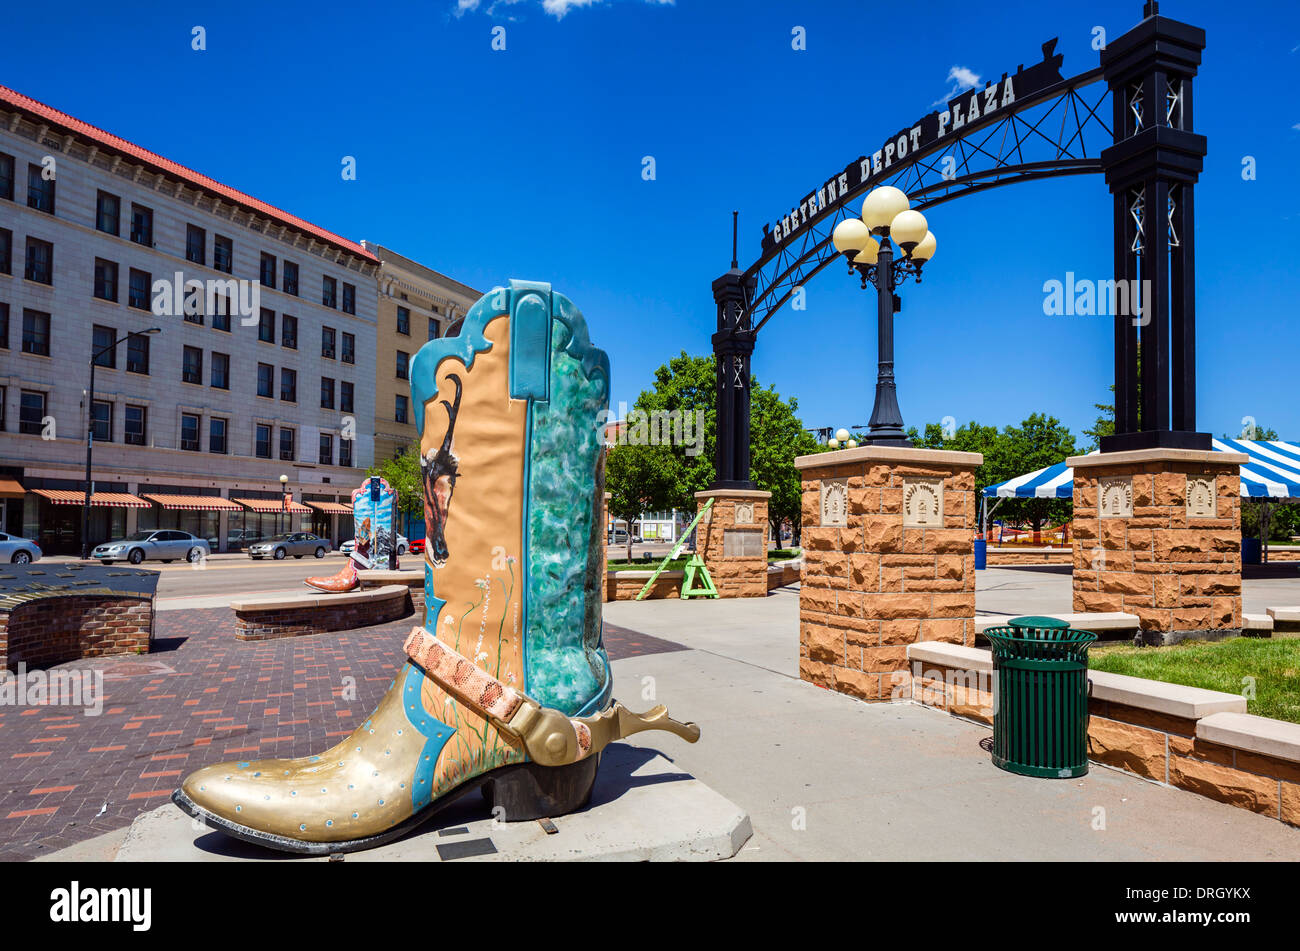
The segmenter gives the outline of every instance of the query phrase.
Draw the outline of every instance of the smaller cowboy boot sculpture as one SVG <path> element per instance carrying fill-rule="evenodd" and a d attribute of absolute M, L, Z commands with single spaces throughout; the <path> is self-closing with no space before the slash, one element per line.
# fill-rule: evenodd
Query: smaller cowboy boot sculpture
<path fill-rule="evenodd" d="M 355 562 L 349 557 L 344 567 L 338 572 L 331 576 L 313 576 L 304 580 L 304 584 L 315 589 L 332 593 L 341 593 L 350 591 L 359 586 L 359 579 Z"/>
<path fill-rule="evenodd" d="M 411 363 L 411 385 L 421 449 L 426 525 L 424 624 L 411 630 L 403 648 L 408 657 L 379 706 L 347 739 L 320 755 L 295 759 L 224 763 L 188 775 L 172 799 L 181 809 L 232 835 L 283 850 L 318 854 L 368 848 L 400 836 L 467 791 L 480 787 L 505 822 L 557 816 L 582 808 L 590 798 L 601 750 L 614 740 L 647 730 L 665 730 L 694 743 L 701 733 L 695 724 L 673 721 L 661 705 L 644 714 L 633 714 L 612 698 L 613 678 L 602 641 L 604 411 L 608 405 L 609 359 L 590 344 L 581 312 L 548 285 L 515 281 L 484 296 L 469 311 L 454 335 L 426 342 Z"/>

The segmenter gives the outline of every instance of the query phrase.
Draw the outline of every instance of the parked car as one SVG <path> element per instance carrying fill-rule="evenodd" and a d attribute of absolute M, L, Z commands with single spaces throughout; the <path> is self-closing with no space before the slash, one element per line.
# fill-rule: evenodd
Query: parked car
<path fill-rule="evenodd" d="M 195 562 L 207 557 L 211 553 L 208 541 L 180 530 L 153 530 L 137 532 L 123 539 L 112 541 L 96 546 L 91 555 L 107 565 L 124 560 L 132 564 L 139 564 L 145 560 L 158 560 L 167 563 L 180 559 Z"/>
<path fill-rule="evenodd" d="M 425 550 L 426 542 L 424 538 L 411 540 L 409 550 L 413 554 L 423 554 Z"/>
<path fill-rule="evenodd" d="M 610 545 L 623 544 L 627 544 L 628 540 L 628 531 L 616 528 L 609 533 L 608 542 Z"/>
<path fill-rule="evenodd" d="M 5 562 L 17 564 L 26 564 L 37 561 L 41 558 L 42 553 L 40 547 L 35 541 L 14 535 L 0 533 L 0 562 Z"/>
<path fill-rule="evenodd" d="M 323 558 L 331 548 L 330 542 L 308 532 L 277 535 L 268 540 L 254 543 L 247 548 L 249 558 L 258 559 L 270 557 L 280 561 L 290 554 L 299 559 L 310 553 L 317 558 Z"/>
<path fill-rule="evenodd" d="M 412 545 L 405 536 L 398 534 L 397 539 L 397 554 L 400 556 L 415 550 Z M 355 539 L 349 539 L 341 544 L 339 551 L 346 556 L 351 556 L 355 546 Z M 423 540 L 418 543 L 423 547 Z"/>

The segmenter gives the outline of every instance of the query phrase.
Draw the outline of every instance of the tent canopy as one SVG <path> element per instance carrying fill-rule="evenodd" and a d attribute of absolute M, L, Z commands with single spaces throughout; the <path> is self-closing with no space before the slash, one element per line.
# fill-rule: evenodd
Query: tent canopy
<path fill-rule="evenodd" d="M 1240 492 L 1243 497 L 1300 500 L 1300 444 L 1278 440 L 1272 441 L 1228 439 L 1214 439 L 1212 443 L 1214 451 L 1240 453 L 1249 456 L 1249 461 L 1240 466 Z M 1073 492 L 1073 468 L 1060 463 L 984 488 L 983 493 L 988 498 L 1047 498 L 1070 499 Z"/>

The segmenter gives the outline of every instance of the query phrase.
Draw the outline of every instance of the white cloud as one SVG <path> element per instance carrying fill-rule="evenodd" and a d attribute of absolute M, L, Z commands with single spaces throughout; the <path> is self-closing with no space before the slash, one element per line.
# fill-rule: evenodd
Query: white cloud
<path fill-rule="evenodd" d="M 465 13 L 475 11 L 479 6 L 481 0 L 457 0 L 456 8 L 454 12 L 456 17 L 460 17 Z"/>
<path fill-rule="evenodd" d="M 953 97 L 966 90 L 980 85 L 980 76 L 968 67 L 955 65 L 950 68 L 947 79 L 952 85 L 948 92 L 941 98 L 935 101 L 931 106 L 938 106 L 944 104 Z"/>
<path fill-rule="evenodd" d="M 541 0 L 541 5 L 544 12 L 553 16 L 558 20 L 563 19 L 571 10 L 605 4 L 606 0 Z M 454 14 L 457 18 L 468 12 L 474 12 L 480 8 L 482 0 L 457 0 Z M 485 12 L 492 16 L 500 6 L 510 6 L 522 2 L 522 0 L 492 0 Z M 652 5 L 674 5 L 676 0 L 642 0 L 642 2 Z"/>
<path fill-rule="evenodd" d="M 601 0 L 543 0 L 542 4 L 544 11 L 561 20 L 571 9 L 593 5 Z"/>

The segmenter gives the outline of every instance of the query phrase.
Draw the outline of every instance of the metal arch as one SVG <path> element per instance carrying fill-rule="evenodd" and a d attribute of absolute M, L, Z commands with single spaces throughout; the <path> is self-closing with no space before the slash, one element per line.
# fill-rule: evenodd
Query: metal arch
<path fill-rule="evenodd" d="M 813 221 L 795 239 L 760 258 L 744 274 L 745 286 L 756 288 L 746 301 L 748 333 L 757 333 L 797 291 L 839 255 L 831 243 L 833 228 L 850 215 L 849 205 L 877 185 L 890 184 L 907 192 L 921 210 L 970 194 L 1020 182 L 1102 172 L 1100 151 L 1114 142 L 1112 129 L 1106 119 L 1110 89 L 1104 83 L 1095 98 L 1081 91 L 1102 80 L 1100 66 L 1048 88 L 1012 112 L 929 147 L 902 161 L 895 174 L 851 191 Z"/>

